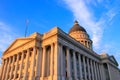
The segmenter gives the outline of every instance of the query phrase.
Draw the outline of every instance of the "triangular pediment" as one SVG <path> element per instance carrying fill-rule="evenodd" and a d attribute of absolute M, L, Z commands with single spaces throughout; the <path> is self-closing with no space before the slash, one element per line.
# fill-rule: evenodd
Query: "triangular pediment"
<path fill-rule="evenodd" d="M 6 53 L 22 45 L 26 44 L 35 38 L 17 38 L 5 51 L 4 53 Z"/>
<path fill-rule="evenodd" d="M 110 60 L 116 64 L 117 66 L 118 64 L 115 58 L 113 57 L 115 56 L 110 56 Z"/>

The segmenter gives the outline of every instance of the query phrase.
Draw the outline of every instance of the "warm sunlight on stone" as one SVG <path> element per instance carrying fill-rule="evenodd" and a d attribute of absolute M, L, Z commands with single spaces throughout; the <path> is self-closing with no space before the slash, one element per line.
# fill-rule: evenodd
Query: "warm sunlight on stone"
<path fill-rule="evenodd" d="M 120 79 L 120 71 L 118 68 L 118 64 L 114 57 L 115 56 L 110 56 L 106 53 L 99 55 L 92 49 L 92 41 L 87 33 L 87 31 L 81 26 L 79 24 L 76 20 L 73 26 L 70 30 L 68 34 L 61 30 L 60 28 L 56 27 L 47 32 L 43 34 L 38 33 L 36 32 L 27 37 L 23 38 L 18 38 L 7 48 L 3 54 L 2 59 L 2 63 L 0 71 L 0 80 L 116 80 Z"/>

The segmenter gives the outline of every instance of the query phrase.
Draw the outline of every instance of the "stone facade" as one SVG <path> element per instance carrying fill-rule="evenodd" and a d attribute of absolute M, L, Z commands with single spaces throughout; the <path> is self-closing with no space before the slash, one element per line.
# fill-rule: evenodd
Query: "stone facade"
<path fill-rule="evenodd" d="M 18 38 L 7 48 L 3 54 L 2 59 L 2 67 L 0 76 L 0 80 L 120 80 L 120 71 L 118 68 L 118 64 L 113 56 L 110 56 L 106 54 L 103 54 L 99 55 L 94 52 L 92 48 L 92 41 L 91 41 L 87 32 L 80 30 L 76 32 L 75 31 L 68 34 L 63 31 L 60 28 L 56 27 L 43 34 L 36 33 L 36 32 L 29 36 L 25 38 Z M 83 36 L 84 35 L 82 39 L 78 38 L 80 32 Z M 75 33 L 78 35 L 76 40 L 75 34 Z M 80 41 L 82 40 L 83 42 Z"/>

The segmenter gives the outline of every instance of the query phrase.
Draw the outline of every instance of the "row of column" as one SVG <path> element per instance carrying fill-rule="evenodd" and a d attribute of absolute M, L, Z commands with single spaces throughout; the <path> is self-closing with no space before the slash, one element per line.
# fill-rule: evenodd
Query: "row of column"
<path fill-rule="evenodd" d="M 72 49 L 73 59 L 73 66 L 74 76 L 75 80 L 101 80 L 100 72 L 99 63 L 98 63 L 93 60 L 90 60 L 92 59 L 85 57 L 87 56 L 82 55 L 79 53 L 73 50 Z M 61 44 L 60 45 L 60 50 L 61 54 L 60 52 L 61 56 L 61 74 L 60 74 L 63 78 L 64 76 L 68 77 L 69 80 L 72 80 L 72 71 L 71 67 L 72 65 L 71 60 L 72 58 L 70 56 L 70 50 L 72 50 L 68 47 L 66 47 Z M 66 61 L 67 66 L 66 70 L 67 68 L 67 76 L 63 73 L 65 73 L 64 62 L 63 60 L 66 60 L 62 58 L 66 58 L 64 57 L 65 55 L 64 54 L 63 47 L 67 48 L 66 49 L 66 57 L 67 63 Z M 77 63 L 76 54 L 78 57 L 78 65 Z M 77 71 L 77 67 L 79 67 L 79 68 Z"/>
<path fill-rule="evenodd" d="M 34 80 L 32 79 L 36 77 L 35 76 L 40 76 L 39 75 L 39 73 L 35 72 L 35 75 L 34 74 L 35 68 L 35 64 L 36 63 L 36 67 L 36 71 L 38 71 L 39 69 L 38 65 L 39 67 L 40 65 L 38 61 L 39 61 L 40 58 L 39 57 L 40 53 L 39 49 L 38 49 L 35 47 L 33 47 L 33 51 L 32 54 L 30 51 L 30 49 L 26 50 L 27 52 L 26 54 L 25 51 L 23 51 L 15 55 L 8 57 L 10 58 L 4 59 L 4 63 L 2 64 L 3 68 L 2 66 L 2 71 L 1 75 L 0 80 L 8 80 L 9 77 L 9 79 L 13 79 L 13 80 L 17 78 L 19 79 L 23 78 L 23 80 L 25 80 L 29 77 L 27 76 L 30 76 L 29 80 Z M 31 53 L 32 55 L 31 60 L 31 64 L 30 66 L 31 70 L 29 75 L 28 73 L 28 64 L 29 62 L 30 54 Z M 25 56 L 23 55 L 27 55 L 26 56 L 25 64 L 23 64 L 24 58 Z M 25 67 L 24 72 L 24 76 L 22 72 L 23 67 Z M 36 52 L 38 56 L 37 57 L 37 61 L 36 59 L 37 63 L 35 62 L 36 57 Z M 18 66 L 20 68 L 18 71 Z"/>
<path fill-rule="evenodd" d="M 70 50 L 72 50 L 73 58 L 73 68 L 75 80 L 79 80 L 80 77 L 80 80 L 101 80 L 100 74 L 100 70 L 99 70 L 100 68 L 98 63 L 93 60 L 90 60 L 92 59 L 86 57 L 86 56 L 80 54 L 80 51 L 79 53 L 74 50 L 73 50 L 68 47 L 66 47 L 66 62 L 67 68 L 66 67 L 67 71 L 67 78 L 68 76 L 69 80 L 73 80 L 72 79 L 71 61 Z M 48 66 L 49 68 L 47 72 L 48 72 L 50 76 L 56 75 L 57 76 L 61 76 L 61 80 L 63 80 L 65 76 L 65 69 L 64 65 L 63 65 L 65 61 L 64 62 L 65 55 L 63 53 L 63 47 L 65 47 L 61 44 L 56 44 L 58 43 L 53 44 L 53 42 L 50 46 L 50 56 L 49 54 L 50 58 L 50 65 Z M 42 51 L 40 47 L 39 49 L 35 47 L 33 49 L 33 53 L 31 63 L 32 64 L 31 67 L 30 77 L 29 80 L 34 80 L 33 78 L 45 77 L 46 76 L 45 72 L 46 66 L 45 68 L 46 64 L 46 47 L 45 45 L 42 49 Z M 9 79 L 8 78 L 7 74 L 8 76 L 10 66 L 11 66 L 10 77 L 11 79 L 13 72 L 13 67 L 14 63 L 11 64 L 10 61 L 11 63 L 11 58 L 9 58 L 9 61 L 5 61 L 3 65 L 2 78 L 0 79 L 5 80 Z M 28 74 L 28 65 L 30 53 L 30 51 L 28 48 L 27 52 L 25 68 L 25 71 L 23 79 L 25 80 L 27 78 Z M 22 53 L 22 58 L 20 66 L 20 71 L 19 78 L 23 77 L 22 76 L 22 69 L 24 57 L 24 50 Z M 18 61 L 20 55 L 18 54 L 16 63 L 14 79 L 17 74 Z M 77 65 L 76 53 L 78 57 L 78 63 Z M 36 71 L 34 75 L 35 67 L 35 62 L 36 64 Z M 79 66 L 79 70 L 77 70 L 77 66 Z M 14 61 L 15 57 L 14 56 L 12 61 Z M 35 59 L 36 57 L 37 56 L 37 59 Z M 36 54 L 37 52 L 37 55 Z M 85 70 L 82 70 L 83 69 Z"/>
<path fill-rule="evenodd" d="M 58 75 L 58 69 L 57 71 L 58 67 L 57 69 L 58 65 L 58 62 L 57 64 L 58 60 L 58 56 L 57 52 L 58 54 L 57 49 L 58 51 L 57 47 L 58 49 L 58 44 L 56 43 L 52 43 L 46 46 L 44 46 L 42 50 L 43 50 L 42 55 L 42 66 L 41 70 L 42 68 L 41 75 L 41 79 L 39 80 L 43 80 L 43 78 L 51 77 L 49 78 L 53 79 L 54 75 L 56 78 Z"/>
<path fill-rule="evenodd" d="M 41 77 L 46 77 L 55 75 L 55 77 L 58 76 L 58 70 L 55 69 L 58 69 L 59 65 L 58 67 L 58 57 L 59 57 L 57 53 L 58 53 L 58 45 L 57 43 L 53 43 L 50 45 L 44 46 L 42 48 L 38 48 L 34 47 L 32 52 L 31 63 L 29 63 L 29 59 L 31 54 L 31 51 L 29 49 L 25 51 L 28 53 L 24 53 L 24 51 L 21 52 L 22 56 L 21 54 L 21 58 L 20 65 L 19 64 L 18 62 L 19 60 L 20 54 L 18 53 L 19 54 L 15 54 L 17 55 L 17 59 L 15 63 L 14 62 L 15 56 L 11 56 L 13 57 L 12 63 L 11 61 L 11 57 L 7 58 L 9 59 L 9 61 L 5 61 L 3 65 L 3 69 L 1 79 L 3 80 L 7 80 L 8 78 L 8 74 L 10 74 L 9 80 L 10 79 L 14 79 L 16 78 L 18 70 L 17 71 L 17 67 L 20 66 L 18 78 L 20 79 L 22 78 L 24 80 L 28 79 L 29 76 L 29 80 L 34 80 L 34 77 L 37 80 Z M 49 55 L 47 53 L 47 49 L 45 49 L 49 46 L 50 46 L 50 51 Z M 24 54 L 26 54 L 26 57 L 25 64 L 23 64 L 24 62 L 24 56 L 25 58 Z M 31 64 L 30 67 L 30 72 L 28 72 L 29 64 Z M 49 57 L 49 60 L 46 59 L 46 55 L 48 55 Z M 49 61 L 49 66 L 47 63 L 46 65 L 46 60 Z M 22 67 L 24 66 L 25 68 L 23 73 L 22 71 L 23 71 Z M 14 67 L 12 66 L 15 66 L 15 71 L 13 69 Z M 12 78 L 13 74 L 15 76 Z M 4 73 L 8 72 L 7 73 L 7 74 Z M 37 59 L 36 57 L 37 55 Z M 36 67 L 35 65 L 36 63 Z M 12 72 L 14 71 L 14 73 Z M 57 54 L 54 54 L 55 53 Z M 24 76 L 23 74 L 24 73 Z"/>

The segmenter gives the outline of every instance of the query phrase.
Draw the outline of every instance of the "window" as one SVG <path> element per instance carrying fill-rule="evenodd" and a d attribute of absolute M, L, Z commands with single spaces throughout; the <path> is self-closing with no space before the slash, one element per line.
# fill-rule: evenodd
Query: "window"
<path fill-rule="evenodd" d="M 20 61 L 21 59 L 22 54 L 20 52 L 19 59 Z"/>
<path fill-rule="evenodd" d="M 11 79 L 15 78 L 14 77 L 13 73 Z"/>
<path fill-rule="evenodd" d="M 6 79 L 9 79 L 10 75 L 8 73 L 8 78 Z"/>
<path fill-rule="evenodd" d="M 17 69 L 18 71 L 20 67 L 20 64 L 18 64 Z"/>
<path fill-rule="evenodd" d="M 32 56 L 32 52 L 30 52 L 30 58 Z"/>
<path fill-rule="evenodd" d="M 19 74 L 17 72 L 16 78 L 20 77 L 19 76 Z"/>
<path fill-rule="evenodd" d="M 24 60 L 26 57 L 26 53 L 24 53 Z"/>
<path fill-rule="evenodd" d="M 12 64 L 13 57 L 11 57 L 11 62 Z"/>
<path fill-rule="evenodd" d="M 17 55 L 15 55 L 15 63 L 17 60 Z"/>
<path fill-rule="evenodd" d="M 15 65 L 13 65 L 13 72 L 15 69 Z"/>

